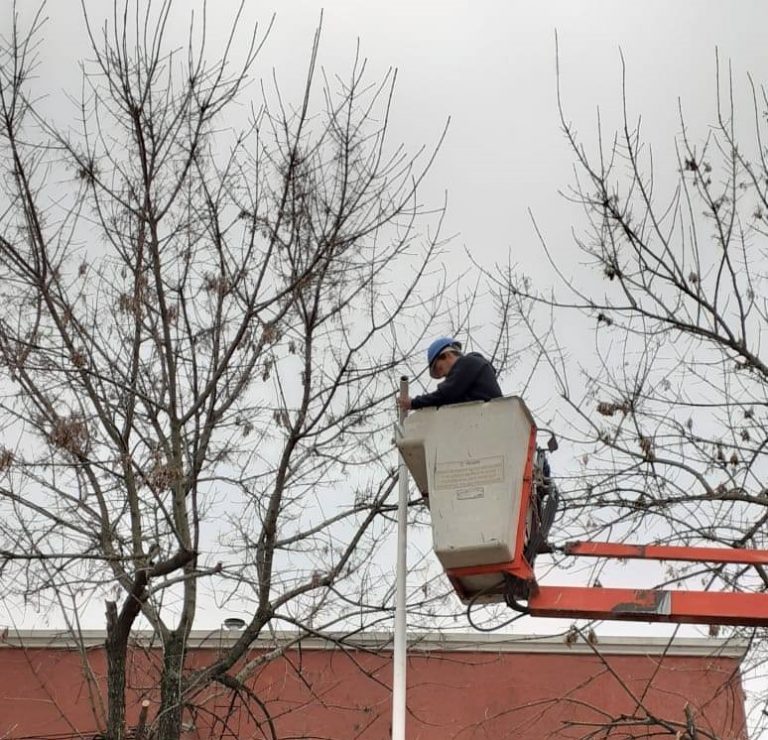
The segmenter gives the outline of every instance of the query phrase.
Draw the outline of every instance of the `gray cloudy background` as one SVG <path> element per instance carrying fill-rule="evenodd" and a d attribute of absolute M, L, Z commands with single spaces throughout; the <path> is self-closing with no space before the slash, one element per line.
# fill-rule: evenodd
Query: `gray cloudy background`
<path fill-rule="evenodd" d="M 285 101 L 298 101 L 305 80 L 313 37 L 322 13 L 321 66 L 328 75 L 349 75 L 357 49 L 368 59 L 368 80 L 375 81 L 393 67 L 398 72 L 389 145 L 402 142 L 408 151 L 434 147 L 450 117 L 447 137 L 420 194 L 424 206 L 438 208 L 447 196 L 445 261 L 450 273 L 458 274 L 467 267 L 466 251 L 485 268 L 510 261 L 531 275 L 540 290 L 556 281 L 543 255 L 528 211 L 532 212 L 557 262 L 568 276 L 580 258 L 571 235 L 585 226 L 582 212 L 559 194 L 573 183 L 573 156 L 564 137 L 558 115 L 555 38 L 558 34 L 562 97 L 566 116 L 588 148 L 596 146 L 598 107 L 606 140 L 622 122 L 622 52 L 626 65 L 627 110 L 632 121 L 642 115 L 642 136 L 652 147 L 658 193 L 676 185 L 675 140 L 681 129 L 680 104 L 693 142 L 703 140 L 716 117 L 716 48 L 719 52 L 722 80 L 732 68 L 738 128 L 752 132 L 752 100 L 747 74 L 762 82 L 766 63 L 765 30 L 768 26 L 768 4 L 764 0 L 652 2 L 465 2 L 457 0 L 390 0 L 386 3 L 356 0 L 291 0 L 278 4 L 247 2 L 238 38 L 247 41 L 246 27 L 258 21 L 263 31 L 275 20 L 257 63 L 252 93 L 258 101 L 260 81 L 271 88 L 274 74 Z M 51 118 L 77 126 L 77 108 L 73 100 L 81 94 L 81 60 L 90 56 L 80 0 L 48 0 L 36 84 Z M 209 1 L 205 26 L 210 56 L 221 51 L 239 4 L 234 0 Z M 185 46 L 193 10 L 197 30 L 203 26 L 199 0 L 175 0 L 171 30 Z M 528 402 L 540 414 L 555 391 L 541 375 L 525 389 Z M 112 16 L 112 1 L 84 0 L 95 33 Z M 527 378 L 526 367 L 517 367 L 503 380 L 506 393 L 519 392 Z M 39 6 L 35 0 L 19 0 L 15 6 L 25 26 Z M 9 31 L 15 3 L 0 0 L 2 34 Z M 472 318 L 476 328 L 494 318 L 481 312 Z M 244 107 L 242 122 L 232 121 L 233 129 L 246 124 L 249 112 Z M 557 458 L 561 472 L 566 460 Z"/>
<path fill-rule="evenodd" d="M 552 251 L 566 273 L 579 258 L 570 233 L 583 227 L 582 212 L 559 194 L 573 182 L 572 155 L 562 132 L 557 110 L 555 32 L 559 40 L 562 97 L 566 115 L 588 147 L 596 144 L 598 107 L 607 140 L 622 121 L 622 52 L 626 63 L 627 108 L 631 119 L 642 116 L 642 137 L 652 145 L 658 188 L 675 187 L 677 168 L 674 145 L 681 128 L 678 102 L 682 108 L 692 141 L 702 140 L 716 117 L 715 55 L 718 48 L 723 79 L 732 68 L 738 127 L 751 127 L 752 106 L 748 72 L 759 82 L 765 80 L 768 7 L 766 0 L 649 2 L 463 2 L 456 0 L 390 0 L 386 3 L 361 0 L 291 0 L 278 4 L 248 2 L 242 24 L 275 21 L 255 69 L 268 86 L 274 72 L 285 99 L 296 101 L 304 83 L 314 33 L 323 12 L 320 63 L 329 76 L 349 74 L 359 41 L 361 54 L 369 60 L 369 80 L 376 80 L 391 67 L 398 73 L 389 143 L 402 142 L 409 151 L 435 146 L 449 117 L 448 134 L 420 196 L 423 205 L 439 208 L 447 194 L 448 209 L 443 235 L 452 235 L 444 257 L 449 270 L 458 273 L 467 266 L 466 250 L 484 267 L 510 260 L 532 275 L 541 289 L 555 280 L 544 258 L 528 212 L 532 211 Z M 70 115 L 75 126 L 77 109 L 65 92 L 78 96 L 81 90 L 79 61 L 89 53 L 79 0 L 48 0 L 37 84 L 50 114 L 62 123 Z M 221 49 L 238 4 L 230 0 L 210 0 L 206 28 L 212 57 Z M 201 25 L 198 0 L 179 0 L 175 3 L 173 32 L 184 46 L 192 8 L 197 9 L 197 27 Z M 84 1 L 95 28 L 112 13 L 109 0 Z M 13 14 L 12 0 L 1 0 L 0 30 L 6 35 Z M 530 394 L 536 404 L 544 404 L 552 391 L 536 380 Z M 505 391 L 516 392 L 526 372 L 517 370 L 505 380 Z M 18 0 L 17 11 L 27 20 L 38 6 L 36 0 Z M 638 632 L 638 624 L 619 630 Z"/>
<path fill-rule="evenodd" d="M 578 225 L 578 213 L 557 194 L 572 181 L 572 159 L 560 128 L 556 105 L 555 30 L 559 37 L 562 94 L 567 116 L 588 143 L 596 139 L 596 111 L 599 106 L 606 133 L 621 123 L 621 49 L 625 59 L 629 116 L 642 115 L 645 139 L 653 145 L 659 178 L 674 174 L 673 145 L 680 128 L 678 105 L 680 99 L 693 139 L 704 136 L 715 115 L 715 48 L 719 49 L 721 65 L 732 65 L 741 123 L 749 124 L 748 72 L 760 80 L 766 61 L 765 30 L 768 26 L 768 4 L 761 0 L 741 0 L 729 3 L 706 0 L 631 2 L 462 2 L 455 0 L 390 0 L 386 3 L 367 0 L 289 0 L 278 4 L 247 2 L 244 20 L 267 25 L 274 13 L 275 23 L 256 68 L 269 85 L 273 69 L 287 99 L 295 98 L 305 77 L 313 35 L 322 11 L 324 15 L 319 60 L 328 74 L 348 74 L 359 39 L 362 54 L 368 58 L 371 80 L 391 66 L 399 71 L 390 141 L 402 141 L 409 150 L 435 144 L 448 117 L 452 120 L 445 143 L 422 193 L 424 204 L 439 206 L 447 192 L 448 210 L 444 233 L 454 235 L 450 250 L 461 265 L 465 246 L 485 266 L 508 257 L 532 273 L 542 259 L 527 211 L 530 207 L 558 256 L 568 259 L 570 227 Z M 51 0 L 46 7 L 45 45 L 41 50 L 40 82 L 54 106 L 68 106 L 60 91 L 80 92 L 78 61 L 87 50 L 79 0 Z M 238 4 L 232 0 L 208 3 L 207 31 L 212 55 L 219 48 Z M 201 7 L 197 0 L 179 0 L 174 9 L 180 46 L 184 41 L 192 9 Z M 111 14 L 111 1 L 85 0 L 94 22 Z M 2 29 L 8 29 L 14 3 L 3 0 Z M 34 0 L 22 0 L 17 7 L 24 17 L 38 6 Z"/>

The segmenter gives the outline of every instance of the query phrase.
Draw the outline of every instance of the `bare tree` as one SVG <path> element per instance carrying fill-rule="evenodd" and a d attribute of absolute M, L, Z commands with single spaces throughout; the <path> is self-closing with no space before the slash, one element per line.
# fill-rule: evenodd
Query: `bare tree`
<path fill-rule="evenodd" d="M 555 529 L 567 536 L 587 539 L 766 549 L 768 512 L 766 421 L 768 417 L 768 361 L 765 355 L 767 332 L 768 162 L 766 144 L 768 101 L 765 89 L 748 78 L 752 107 L 739 121 L 732 74 L 717 64 L 717 119 L 699 139 L 693 135 L 680 106 L 680 127 L 672 160 L 654 158 L 651 147 L 641 139 L 641 119 L 632 120 L 624 88 L 623 125 L 614 135 L 607 135 L 599 118 L 595 145 L 578 135 L 560 103 L 561 123 L 575 161 L 576 181 L 564 196 L 583 210 L 583 225 L 574 228 L 576 257 L 549 248 L 546 223 L 533 222 L 543 250 L 560 282 L 554 290 L 543 287 L 541 277 L 526 277 L 509 268 L 502 277 L 490 275 L 500 304 L 511 305 L 504 319 L 529 338 L 537 379 L 551 378 L 560 400 L 552 405 L 552 423 L 574 452 L 576 467 L 561 480 L 565 509 Z M 700 590 L 767 590 L 768 575 L 761 566 L 668 566 L 656 585 L 677 584 Z M 592 334 L 592 346 L 585 347 L 583 337 Z"/>
<path fill-rule="evenodd" d="M 0 324 L 3 379 L 0 505 L 0 571 L 5 597 L 57 602 L 75 634 L 88 601 L 106 597 L 108 675 L 107 692 L 87 670 L 97 727 L 111 740 L 125 737 L 126 654 L 131 630 L 139 621 L 152 627 L 162 648 L 160 696 L 146 719 L 151 737 L 179 737 L 183 709 L 215 682 L 240 693 L 262 661 L 242 662 L 252 641 L 278 621 L 312 633 L 354 615 L 358 628 L 389 615 L 387 591 L 379 586 L 373 555 L 387 520 L 395 473 L 381 456 L 388 447 L 393 372 L 420 339 L 413 325 L 427 326 L 438 305 L 433 261 L 439 246 L 439 211 L 428 236 L 416 191 L 432 159 L 428 152 L 412 156 L 386 139 L 395 75 L 371 83 L 360 56 L 346 78 L 327 77 L 317 68 L 319 33 L 314 40 L 303 97 L 294 108 L 273 84 L 248 88 L 266 32 L 243 28 L 241 3 L 220 56 L 212 63 L 203 26 L 192 24 L 186 48 L 173 48 L 172 3 L 125 0 L 103 26 L 84 13 L 91 44 L 75 115 L 46 115 L 33 72 L 45 48 L 43 11 L 25 28 L 17 16 L 0 49 L 2 199 L 0 203 L 0 271 L 5 308 Z M 203 668 L 185 668 L 185 641 L 198 611 L 213 601 L 236 603 L 246 622 L 235 644 Z M 251 104 L 252 113 L 242 127 L 235 124 Z"/>

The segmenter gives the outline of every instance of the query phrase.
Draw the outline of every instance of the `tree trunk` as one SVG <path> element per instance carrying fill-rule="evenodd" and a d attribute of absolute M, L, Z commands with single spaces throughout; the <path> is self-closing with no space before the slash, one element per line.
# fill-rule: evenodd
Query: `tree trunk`
<path fill-rule="evenodd" d="M 161 681 L 161 704 L 158 716 L 155 740 L 179 740 L 181 732 L 182 718 L 182 702 L 181 698 L 182 680 L 182 672 L 185 652 L 183 635 L 178 631 L 172 633 L 165 645 L 164 650 L 163 671 Z"/>
<path fill-rule="evenodd" d="M 144 599 L 148 575 L 146 569 L 138 570 L 132 587 L 118 616 L 116 601 L 106 601 L 107 640 L 106 646 L 108 669 L 108 719 L 107 736 L 108 740 L 125 740 L 125 699 L 127 647 L 132 626 L 139 612 Z"/>
<path fill-rule="evenodd" d="M 127 642 L 127 634 L 118 619 L 116 603 L 112 601 L 106 601 L 107 623 L 107 637 L 106 642 L 107 670 L 108 712 L 108 722 L 106 733 L 108 740 L 124 740 L 125 734 L 125 681 Z"/>

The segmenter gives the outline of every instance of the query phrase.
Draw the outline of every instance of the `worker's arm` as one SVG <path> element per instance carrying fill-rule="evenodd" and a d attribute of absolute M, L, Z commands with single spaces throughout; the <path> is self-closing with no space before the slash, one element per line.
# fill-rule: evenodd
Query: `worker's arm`
<path fill-rule="evenodd" d="M 420 408 L 445 405 L 460 402 L 465 399 L 467 392 L 488 362 L 481 357 L 476 355 L 466 355 L 459 358 L 454 365 L 445 380 L 438 385 L 436 391 L 411 398 L 411 408 L 415 410 Z"/>

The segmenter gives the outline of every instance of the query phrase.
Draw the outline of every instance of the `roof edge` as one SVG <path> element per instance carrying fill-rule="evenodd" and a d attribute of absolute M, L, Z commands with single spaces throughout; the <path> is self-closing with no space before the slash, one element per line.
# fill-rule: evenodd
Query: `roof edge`
<path fill-rule="evenodd" d="M 563 636 L 506 635 L 467 633 L 409 633 L 408 638 L 408 650 L 412 652 L 479 652 L 571 654 L 664 655 L 684 657 L 725 657 L 739 659 L 745 657 L 749 642 L 741 638 L 675 638 L 606 636 L 591 644 L 580 638 L 573 642 L 565 640 Z M 251 646 L 251 650 L 289 649 L 300 642 L 302 649 L 323 650 L 345 648 L 387 652 L 393 649 L 393 636 L 391 632 L 329 633 L 324 635 L 308 636 L 295 632 L 283 631 L 257 639 Z M 104 645 L 107 633 L 103 630 L 82 630 L 78 639 L 69 631 L 49 630 L 16 630 L 8 629 L 0 639 L 0 648 L 15 648 L 38 649 L 45 648 L 68 649 L 76 647 L 97 648 Z M 202 649 L 220 649 L 235 642 L 240 636 L 239 631 L 222 628 L 210 631 L 194 630 L 188 640 L 188 647 Z M 147 646 L 159 643 L 159 638 L 153 631 L 133 631 L 131 637 L 132 643 Z"/>

